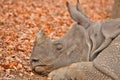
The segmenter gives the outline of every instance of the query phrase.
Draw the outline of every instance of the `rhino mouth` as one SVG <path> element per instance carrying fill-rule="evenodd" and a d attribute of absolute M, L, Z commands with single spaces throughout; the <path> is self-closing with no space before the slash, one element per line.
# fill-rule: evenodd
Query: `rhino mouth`
<path fill-rule="evenodd" d="M 38 65 L 34 67 L 33 70 L 34 72 L 41 75 L 46 76 L 53 70 L 53 67 L 52 66 L 44 65 Z"/>

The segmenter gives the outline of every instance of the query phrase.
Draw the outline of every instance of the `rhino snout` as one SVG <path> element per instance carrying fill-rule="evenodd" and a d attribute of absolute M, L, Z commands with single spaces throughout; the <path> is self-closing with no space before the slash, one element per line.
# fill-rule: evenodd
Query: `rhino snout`
<path fill-rule="evenodd" d="M 35 57 L 32 56 L 30 60 L 31 67 L 33 71 L 39 74 L 45 75 L 44 74 L 46 75 L 50 72 L 53 67 L 54 66 L 49 64 L 49 63 L 53 62 L 47 58 L 45 59 L 46 58 L 43 59 Z M 48 62 L 49 61 L 50 61 L 52 62 Z M 49 60 L 46 60 L 47 59 Z"/>

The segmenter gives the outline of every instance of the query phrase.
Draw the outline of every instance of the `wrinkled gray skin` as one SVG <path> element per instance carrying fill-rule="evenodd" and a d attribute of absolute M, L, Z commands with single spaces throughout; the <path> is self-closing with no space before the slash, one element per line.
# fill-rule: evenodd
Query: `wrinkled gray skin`
<path fill-rule="evenodd" d="M 120 30 L 120 19 L 109 20 L 101 23 L 96 22 L 92 22 L 84 13 L 81 8 L 78 1 L 75 9 L 68 3 L 67 2 L 67 7 L 71 17 L 76 23 L 73 24 L 71 29 L 64 36 L 57 40 L 53 41 L 52 41 L 47 37 L 43 31 L 39 31 L 36 38 L 31 56 L 30 58 L 31 62 L 31 66 L 34 71 L 38 73 L 46 75 L 49 73 L 48 78 L 50 80 L 119 80 L 120 78 Z"/>
<path fill-rule="evenodd" d="M 88 41 L 85 41 L 87 37 L 85 36 L 88 34 L 84 33 L 85 29 L 82 27 L 76 24 L 75 23 L 73 28 L 69 30 L 67 34 L 60 39 L 58 40 L 52 41 L 47 38 L 43 32 L 44 31 L 40 31 L 37 36 L 36 39 L 35 43 L 31 57 L 31 65 L 33 69 L 36 72 L 40 73 L 45 74 L 51 71 L 52 70 L 56 69 L 63 66 L 70 65 L 72 63 L 78 62 L 81 61 L 88 61 L 88 47 L 86 43 Z"/>

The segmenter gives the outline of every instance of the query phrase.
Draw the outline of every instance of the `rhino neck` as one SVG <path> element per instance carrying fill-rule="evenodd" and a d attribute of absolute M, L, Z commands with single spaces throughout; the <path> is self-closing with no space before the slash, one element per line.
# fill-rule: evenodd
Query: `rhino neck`
<path fill-rule="evenodd" d="M 101 23 L 97 23 L 99 22 L 95 23 L 92 23 L 88 29 L 87 28 L 88 33 L 88 37 L 87 41 L 88 39 L 87 43 L 89 47 L 89 51 L 88 52 L 89 56 L 89 60 L 93 60 L 97 57 L 93 57 L 94 54 L 98 54 L 99 53 L 94 53 L 95 50 L 98 49 L 103 42 L 105 38 L 104 37 L 101 30 L 102 28 Z"/>

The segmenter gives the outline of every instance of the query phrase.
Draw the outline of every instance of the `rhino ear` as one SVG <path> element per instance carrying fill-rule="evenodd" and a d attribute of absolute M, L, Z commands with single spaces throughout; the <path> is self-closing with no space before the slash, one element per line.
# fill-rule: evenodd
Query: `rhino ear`
<path fill-rule="evenodd" d="M 89 19 L 83 10 L 80 4 L 79 0 L 77 0 L 76 9 L 80 12 L 87 18 Z"/>
<path fill-rule="evenodd" d="M 88 28 L 89 24 L 90 26 L 91 21 L 87 18 L 80 12 L 75 9 L 67 2 L 66 5 L 70 14 L 70 15 L 72 18 L 74 20 L 79 24 L 85 27 L 86 28 Z"/>
<path fill-rule="evenodd" d="M 36 37 L 36 41 L 35 39 L 37 45 L 38 45 L 45 42 L 46 40 L 50 40 L 49 39 L 46 35 L 43 30 L 40 30 L 37 35 Z"/>

